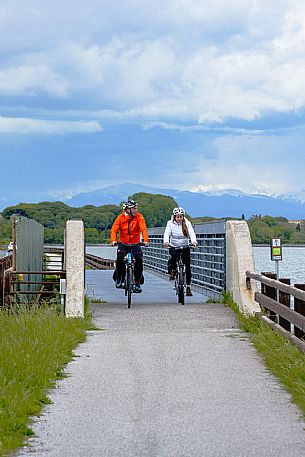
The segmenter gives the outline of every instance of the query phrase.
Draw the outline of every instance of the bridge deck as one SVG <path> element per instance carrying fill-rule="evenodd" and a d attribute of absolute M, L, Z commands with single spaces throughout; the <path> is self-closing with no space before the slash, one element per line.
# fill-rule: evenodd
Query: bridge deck
<path fill-rule="evenodd" d="M 127 301 L 123 290 L 115 288 L 115 284 L 112 278 L 113 270 L 86 270 L 86 294 L 95 298 L 104 300 L 111 303 L 126 305 Z M 145 272 L 145 282 L 142 288 L 143 292 L 140 294 L 132 294 L 132 306 L 150 303 L 176 303 L 177 301 L 176 294 L 174 290 L 172 281 L 168 281 L 148 272 Z M 193 291 L 193 297 L 186 297 L 186 303 L 201 303 L 207 300 L 207 297 L 197 292 Z"/>
<path fill-rule="evenodd" d="M 284 457 L 291 455 L 298 457 L 305 456 L 305 443 L 304 422 L 297 407 L 291 404 L 289 396 L 267 371 L 247 337 L 239 330 L 231 310 L 219 304 L 205 303 L 196 295 L 184 307 L 175 303 L 164 303 L 164 292 L 167 298 L 169 283 L 148 274 L 144 293 L 138 296 L 132 308 L 128 310 L 122 292 L 115 290 L 109 279 L 110 271 L 87 273 L 87 289 L 94 285 L 95 295 L 110 301 L 91 305 L 95 324 L 104 330 L 89 332 L 87 343 L 79 346 L 76 352 L 78 356 L 67 368 L 70 377 L 59 382 L 58 388 L 52 391 L 50 396 L 53 402 L 36 422 L 34 429 L 37 436 L 30 439 L 30 447 L 19 452 L 18 456 L 55 457 L 59 455 L 79 457 L 88 456 L 119 457 L 243 457 L 247 456 Z"/>

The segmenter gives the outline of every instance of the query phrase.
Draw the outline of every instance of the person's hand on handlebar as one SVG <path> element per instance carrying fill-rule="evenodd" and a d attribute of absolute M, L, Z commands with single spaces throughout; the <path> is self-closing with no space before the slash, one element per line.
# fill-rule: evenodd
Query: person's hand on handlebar
<path fill-rule="evenodd" d="M 191 244 L 193 247 L 197 247 L 198 245 L 198 243 L 197 242 L 192 242 Z"/>
<path fill-rule="evenodd" d="M 147 242 L 144 242 L 144 246 L 147 247 L 149 244 L 148 240 Z"/>
<path fill-rule="evenodd" d="M 167 247 L 165 248 L 169 247 L 169 243 L 167 242 L 165 242 L 164 245 L 164 247 Z"/>
<path fill-rule="evenodd" d="M 117 241 L 112 241 L 111 244 L 111 246 L 116 246 L 117 245 Z"/>

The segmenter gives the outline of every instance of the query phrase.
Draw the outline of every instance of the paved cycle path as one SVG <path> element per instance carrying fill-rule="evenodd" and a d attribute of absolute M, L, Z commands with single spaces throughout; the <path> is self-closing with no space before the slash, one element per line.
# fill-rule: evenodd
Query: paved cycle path
<path fill-rule="evenodd" d="M 231 310 L 219 304 L 206 304 L 197 293 L 183 307 L 172 300 L 165 302 L 171 290 L 169 283 L 146 273 L 146 293 L 152 288 L 155 293 L 149 297 L 143 292 L 128 311 L 122 292 L 115 290 L 109 279 L 112 272 L 87 272 L 87 290 L 100 283 L 100 290 L 95 289 L 95 297 L 100 296 L 108 302 L 91 305 L 95 324 L 104 330 L 89 332 L 87 342 L 76 348 L 77 357 L 67 367 L 69 377 L 59 382 L 50 395 L 53 402 L 35 422 L 33 429 L 37 435 L 29 440 L 29 446 L 19 452 L 17 456 L 65 456 L 82 457 L 86 456 L 127 457 L 244 457 L 249 456 L 300 457 L 305 455 L 305 424 L 297 407 L 291 403 L 289 395 L 268 372 L 245 334 L 240 331 Z"/>
<path fill-rule="evenodd" d="M 148 272 L 144 272 L 145 281 L 143 287 L 142 285 L 143 292 L 139 294 L 132 294 L 132 301 L 133 305 L 152 304 L 156 304 L 161 303 L 165 304 L 172 303 L 177 303 L 177 296 L 174 287 L 174 281 L 171 281 L 163 279 L 158 276 Z M 113 271 L 111 270 L 106 271 L 88 270 L 86 273 L 86 291 L 87 295 L 96 299 L 106 300 L 108 303 L 127 305 L 127 298 L 124 293 L 123 289 L 116 289 L 115 284 L 112 278 Z M 193 290 L 193 297 L 185 297 L 186 303 L 201 303 L 207 300 L 207 297 Z"/>

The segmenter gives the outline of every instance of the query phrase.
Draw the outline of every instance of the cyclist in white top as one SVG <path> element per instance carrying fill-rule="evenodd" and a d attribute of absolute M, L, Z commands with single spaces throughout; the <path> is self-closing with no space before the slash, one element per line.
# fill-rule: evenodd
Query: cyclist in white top
<path fill-rule="evenodd" d="M 177 256 L 176 249 L 182 249 L 182 260 L 185 266 L 186 280 L 186 295 L 191 297 L 192 293 L 190 285 L 191 281 L 190 254 L 190 249 L 189 245 L 197 246 L 197 241 L 195 232 L 190 221 L 185 218 L 185 210 L 181 207 L 173 209 L 172 218 L 167 223 L 164 234 L 163 241 L 165 247 L 169 247 L 170 258 L 168 261 L 168 274 L 170 275 L 170 279 L 174 279 L 176 274 L 177 266 Z"/>

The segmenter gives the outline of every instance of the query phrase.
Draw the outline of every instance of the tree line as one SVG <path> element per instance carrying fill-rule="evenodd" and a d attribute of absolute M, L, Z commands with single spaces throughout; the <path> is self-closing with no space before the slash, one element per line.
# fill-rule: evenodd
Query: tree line
<path fill-rule="evenodd" d="M 14 215 L 22 216 L 33 219 L 44 226 L 45 239 L 45 243 L 63 243 L 64 239 L 64 231 L 67 220 L 74 219 L 83 220 L 84 224 L 85 240 L 88 243 L 103 243 L 108 242 L 111 227 L 115 219 L 122 211 L 122 205 L 106 205 L 98 206 L 88 205 L 78 208 L 71 207 L 62 202 L 43 202 L 35 204 L 21 203 L 15 206 L 11 206 L 4 209 L 0 218 L 0 243 L 5 244 L 11 240 L 11 227 L 10 218 Z M 139 202 L 139 211 L 144 215 L 148 227 L 164 226 L 171 214 L 172 210 L 177 204 L 172 197 L 162 195 L 142 193 L 137 193 L 129 197 Z"/>
<path fill-rule="evenodd" d="M 15 215 L 24 216 L 35 220 L 45 226 L 45 243 L 63 243 L 64 231 L 67 219 L 80 219 L 84 221 L 85 239 L 87 243 L 103 243 L 108 242 L 110 229 L 114 220 L 122 210 L 122 205 L 115 205 L 111 204 L 99 206 L 88 205 L 78 208 L 71 207 L 62 202 L 42 202 L 34 204 L 23 203 L 5 208 L 0 215 L 0 244 L 7 244 L 11 239 L 11 225 L 10 216 Z M 253 244 L 268 244 L 271 238 L 281 237 L 283 243 L 300 244 L 305 244 L 305 220 L 291 224 L 285 217 L 277 217 L 254 215 L 247 220 Z M 165 226 L 167 221 L 171 216 L 173 207 L 180 206 L 172 197 L 141 192 L 129 196 L 139 203 L 139 211 L 144 215 L 148 227 L 160 227 Z M 220 219 L 205 216 L 198 218 L 193 218 L 187 215 L 193 224 Z M 242 214 L 240 219 L 245 219 Z"/>

